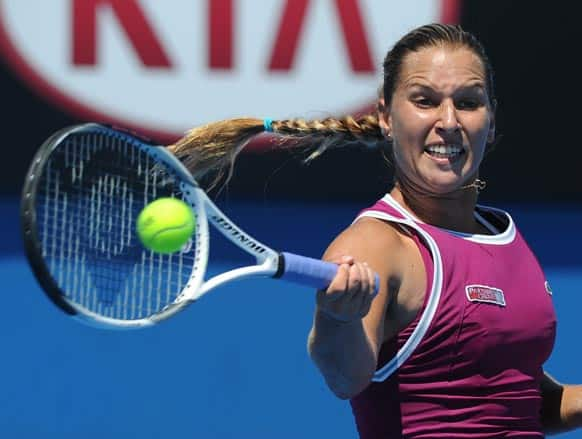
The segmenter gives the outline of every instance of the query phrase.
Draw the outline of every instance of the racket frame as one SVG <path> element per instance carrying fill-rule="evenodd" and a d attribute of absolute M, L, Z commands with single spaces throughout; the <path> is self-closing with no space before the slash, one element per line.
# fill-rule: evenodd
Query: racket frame
<path fill-rule="evenodd" d="M 122 329 L 129 329 L 149 327 L 174 315 L 213 289 L 233 280 L 259 276 L 274 277 L 281 271 L 281 259 L 279 253 L 249 235 L 228 218 L 208 197 L 181 162 L 164 147 L 145 142 L 139 143 L 135 134 L 119 132 L 120 136 L 127 136 L 126 140 L 147 153 L 155 160 L 164 164 L 179 180 L 184 199 L 192 208 L 196 218 L 197 225 L 195 230 L 196 238 L 195 260 L 189 281 L 173 302 L 167 305 L 161 310 L 147 317 L 130 320 L 107 317 L 93 311 L 68 298 L 65 292 L 60 288 L 47 267 L 42 256 L 36 224 L 36 214 L 35 210 L 37 189 L 41 178 L 43 167 L 50 158 L 52 153 L 68 136 L 85 132 L 90 133 L 112 129 L 107 126 L 93 123 L 88 123 L 62 129 L 51 136 L 44 142 L 36 154 L 29 168 L 23 189 L 20 213 L 25 252 L 35 277 L 50 300 L 67 314 L 91 326 Z M 209 222 L 226 238 L 236 246 L 255 257 L 256 264 L 232 269 L 204 280 L 208 264 L 209 248 Z"/>

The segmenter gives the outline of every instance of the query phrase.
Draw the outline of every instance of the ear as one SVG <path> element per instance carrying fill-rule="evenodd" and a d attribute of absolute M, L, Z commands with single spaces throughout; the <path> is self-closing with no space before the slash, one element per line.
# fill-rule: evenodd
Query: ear
<path fill-rule="evenodd" d="M 379 125 L 383 135 L 389 140 L 391 140 L 391 126 L 390 113 L 389 108 L 386 107 L 383 96 L 378 100 L 377 107 L 377 114 Z"/>
<path fill-rule="evenodd" d="M 495 115 L 492 111 L 491 116 L 490 124 L 487 137 L 487 143 L 490 144 L 494 142 L 496 133 Z"/>
<path fill-rule="evenodd" d="M 497 103 L 496 99 L 491 100 L 493 101 L 489 101 L 488 109 L 490 116 L 489 128 L 487 136 L 487 144 L 491 144 L 495 142 L 496 130 L 496 113 Z"/>

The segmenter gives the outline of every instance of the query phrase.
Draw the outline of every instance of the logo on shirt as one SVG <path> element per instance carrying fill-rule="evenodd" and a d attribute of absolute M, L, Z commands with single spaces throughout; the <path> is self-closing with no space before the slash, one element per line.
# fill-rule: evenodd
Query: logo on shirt
<path fill-rule="evenodd" d="M 553 292 L 550 286 L 548 281 L 546 279 L 545 283 L 545 287 L 546 291 L 549 295 L 553 295 Z"/>
<path fill-rule="evenodd" d="M 469 301 L 474 302 L 480 302 L 494 304 L 502 306 L 505 306 L 506 304 L 503 291 L 500 289 L 488 286 L 482 285 L 467 285 L 465 288 L 467 297 Z"/>

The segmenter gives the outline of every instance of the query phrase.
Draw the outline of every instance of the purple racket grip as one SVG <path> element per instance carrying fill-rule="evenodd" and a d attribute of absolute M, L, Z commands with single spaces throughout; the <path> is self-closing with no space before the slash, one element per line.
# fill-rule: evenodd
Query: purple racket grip
<path fill-rule="evenodd" d="M 319 290 L 325 290 L 329 285 L 337 273 L 338 265 L 334 263 L 326 262 L 321 260 L 286 252 L 282 252 L 280 255 L 279 269 L 275 277 L 296 283 L 308 286 L 313 287 Z M 379 276 L 375 273 L 375 279 L 374 294 L 377 294 L 379 287 Z"/>

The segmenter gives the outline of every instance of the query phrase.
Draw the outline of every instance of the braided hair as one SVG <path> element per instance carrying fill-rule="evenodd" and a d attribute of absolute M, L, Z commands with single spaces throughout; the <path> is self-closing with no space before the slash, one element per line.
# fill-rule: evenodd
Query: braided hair
<path fill-rule="evenodd" d="M 266 131 L 272 132 L 282 140 L 282 144 L 289 143 L 294 148 L 301 148 L 309 151 L 305 161 L 308 162 L 322 155 L 328 149 L 338 147 L 348 147 L 356 144 L 381 148 L 386 146 L 387 140 L 380 129 L 377 112 L 359 116 L 329 117 L 322 119 L 307 120 L 300 118 L 270 121 L 267 125 L 263 119 L 253 118 L 234 118 L 207 124 L 192 129 L 176 142 L 168 147 L 186 166 L 197 179 L 212 172 L 216 173 L 215 184 L 224 175 L 230 178 L 237 155 L 253 139 Z M 456 25 L 442 24 L 430 24 L 414 29 L 401 38 L 386 55 L 383 64 L 384 78 L 379 95 L 386 104 L 390 103 L 398 82 L 403 61 L 408 54 L 427 47 L 442 45 L 465 47 L 474 52 L 482 61 L 487 81 L 488 94 L 492 108 L 496 106 L 494 92 L 492 67 L 482 46 L 475 36 Z M 377 110 L 381 112 L 385 108 L 379 105 Z"/>

